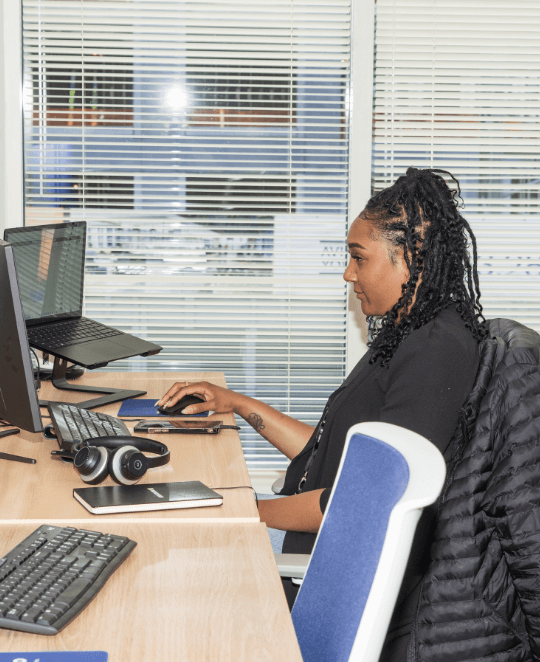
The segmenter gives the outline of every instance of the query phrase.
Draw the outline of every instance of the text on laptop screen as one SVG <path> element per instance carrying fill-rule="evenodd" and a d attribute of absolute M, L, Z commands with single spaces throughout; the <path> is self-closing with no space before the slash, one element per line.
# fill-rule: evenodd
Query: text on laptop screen
<path fill-rule="evenodd" d="M 12 244 L 14 253 L 25 320 L 38 320 L 50 317 L 70 317 L 82 314 L 83 281 L 86 232 L 86 225 L 83 221 L 78 223 L 9 229 L 5 231 L 5 239 Z"/>

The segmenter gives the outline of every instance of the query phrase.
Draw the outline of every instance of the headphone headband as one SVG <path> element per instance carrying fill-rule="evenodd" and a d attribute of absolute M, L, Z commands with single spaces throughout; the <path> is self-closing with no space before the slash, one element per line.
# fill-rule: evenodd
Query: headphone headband
<path fill-rule="evenodd" d="M 126 436 L 116 436 L 118 437 L 100 438 L 85 440 L 81 442 L 73 444 L 72 451 L 75 453 L 84 446 L 90 446 L 103 447 L 114 450 L 123 446 L 129 445 L 134 447 L 138 450 L 154 454 L 158 456 L 154 458 L 148 458 L 148 467 L 153 468 L 165 465 L 170 461 L 170 452 L 166 445 L 153 440 L 140 437 Z"/>

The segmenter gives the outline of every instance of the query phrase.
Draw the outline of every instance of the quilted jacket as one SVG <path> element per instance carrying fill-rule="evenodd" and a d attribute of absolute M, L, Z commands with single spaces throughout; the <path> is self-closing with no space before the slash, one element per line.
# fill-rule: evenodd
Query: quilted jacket
<path fill-rule="evenodd" d="M 510 320 L 492 320 L 489 325 L 494 338 L 483 343 L 479 371 L 471 396 L 462 411 L 462 419 L 454 440 L 446 484 L 441 498 L 431 564 L 423 582 L 414 631 L 409 648 L 409 660 L 420 662 L 459 662 L 466 661 L 503 662 L 540 661 L 540 335 Z"/>

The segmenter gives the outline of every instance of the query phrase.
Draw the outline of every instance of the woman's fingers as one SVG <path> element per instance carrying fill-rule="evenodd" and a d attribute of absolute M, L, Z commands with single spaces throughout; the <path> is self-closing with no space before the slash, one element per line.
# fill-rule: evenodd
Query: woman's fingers
<path fill-rule="evenodd" d="M 197 414 L 205 412 L 211 410 L 213 411 L 213 407 L 211 405 L 211 401 L 207 401 L 203 403 L 198 403 L 187 407 L 182 410 L 182 414 Z"/>
<path fill-rule="evenodd" d="M 172 406 L 182 398 L 187 395 L 196 395 L 205 400 L 205 402 L 191 405 L 183 410 L 185 414 L 194 414 L 204 412 L 210 410 L 220 413 L 225 413 L 234 411 L 234 404 L 235 400 L 238 396 L 235 392 L 212 384 L 207 382 L 198 382 L 187 386 L 177 383 L 158 401 L 157 406 Z"/>
<path fill-rule="evenodd" d="M 185 384 L 176 383 L 157 401 L 156 406 L 162 406 L 169 402 L 170 399 L 180 390 L 185 387 Z"/>
<path fill-rule="evenodd" d="M 197 383 L 188 385 L 176 382 L 156 404 L 159 406 L 169 405 L 170 406 L 186 395 L 197 395 L 204 398 L 205 400 L 208 399 L 204 391 L 206 390 L 203 383 Z"/>

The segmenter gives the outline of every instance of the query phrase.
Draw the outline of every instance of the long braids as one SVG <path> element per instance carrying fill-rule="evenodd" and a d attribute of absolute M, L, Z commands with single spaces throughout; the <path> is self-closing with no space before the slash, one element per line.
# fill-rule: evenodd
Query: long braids
<path fill-rule="evenodd" d="M 409 168 L 392 186 L 379 192 L 369 200 L 363 215 L 389 243 L 392 251 L 402 251 L 410 274 L 409 279 L 402 287 L 402 294 L 399 300 L 383 317 L 371 343 L 372 363 L 380 359 L 381 365 L 386 366 L 403 340 L 414 330 L 424 325 L 449 305 L 453 305 L 478 343 L 488 335 L 480 301 L 476 240 L 468 222 L 459 214 L 460 186 L 454 176 L 445 170 Z M 446 175 L 456 183 L 456 190 L 451 190 L 439 173 Z M 470 240 L 473 259 L 472 265 L 467 247 Z"/>

